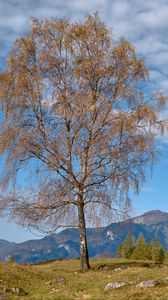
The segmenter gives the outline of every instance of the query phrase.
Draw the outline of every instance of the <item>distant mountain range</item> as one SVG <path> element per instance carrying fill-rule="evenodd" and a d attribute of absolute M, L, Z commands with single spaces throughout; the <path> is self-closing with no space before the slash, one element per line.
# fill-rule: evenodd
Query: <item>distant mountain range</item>
<path fill-rule="evenodd" d="M 94 257 L 110 256 L 114 257 L 119 244 L 124 240 L 130 230 L 136 240 L 140 232 L 143 234 L 147 242 L 151 242 L 154 236 L 157 238 L 166 250 L 168 250 L 168 213 L 157 210 L 153 210 L 145 213 L 143 215 L 121 222 L 109 224 L 111 225 L 99 229 L 87 229 L 89 256 Z M 39 240 L 31 240 L 21 243 L 14 243 L 3 240 L 0 240 L 0 260 L 5 260 L 10 256 L 14 256 L 16 262 L 21 263 L 35 263 L 54 259 L 75 258 L 79 257 L 79 231 L 75 227 L 70 229 L 66 229 L 58 233 L 50 235 Z"/>

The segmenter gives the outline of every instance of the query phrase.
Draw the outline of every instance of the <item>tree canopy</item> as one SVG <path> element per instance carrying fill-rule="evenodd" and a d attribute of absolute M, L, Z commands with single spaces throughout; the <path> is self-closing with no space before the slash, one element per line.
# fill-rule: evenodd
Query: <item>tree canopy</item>
<path fill-rule="evenodd" d="M 158 111 L 165 106 L 165 97 L 159 92 L 149 97 L 145 93 L 145 83 L 148 78 L 148 71 L 143 59 L 137 55 L 134 47 L 129 41 L 122 37 L 116 41 L 113 34 L 100 19 L 97 14 L 87 15 L 84 21 L 71 23 L 64 19 L 41 20 L 33 19 L 31 30 L 24 37 L 17 39 L 11 50 L 6 69 L 0 75 L 0 105 L 3 115 L 0 126 L 0 153 L 4 160 L 4 169 L 1 177 L 2 187 L 9 186 L 10 194 L 1 197 L 1 206 L 8 207 L 13 217 L 21 223 L 39 228 L 44 224 L 46 228 L 48 224 L 53 230 L 60 224 L 78 224 L 80 233 L 81 269 L 85 270 L 89 267 L 87 249 L 85 226 L 85 215 L 92 221 L 98 212 L 101 216 L 104 208 L 109 212 L 113 201 L 126 199 L 131 186 L 137 193 L 145 178 L 145 168 L 148 163 L 155 160 L 154 144 L 157 130 L 163 128 L 163 123 L 158 116 Z M 13 194 L 11 183 L 26 164 L 26 172 L 30 172 L 36 178 L 32 186 L 31 193 Z M 36 188 L 32 194 L 34 184 Z"/>
<path fill-rule="evenodd" d="M 119 246 L 116 253 L 116 256 L 122 258 L 127 258 L 139 260 L 152 260 L 156 263 L 163 263 L 165 258 L 165 253 L 164 249 L 157 239 L 155 238 L 150 242 L 152 243 L 146 243 L 145 239 L 144 238 L 143 233 L 140 233 L 136 241 L 136 243 L 134 243 L 133 236 L 131 232 L 129 232 L 125 239 Z"/>
<path fill-rule="evenodd" d="M 119 246 L 116 254 L 117 254 L 117 257 L 126 258 L 130 258 L 132 254 L 134 246 L 134 240 L 133 236 L 131 232 L 130 231 L 124 240 L 123 243 L 119 244 L 121 245 Z"/>
<path fill-rule="evenodd" d="M 155 237 L 152 241 L 151 248 L 152 260 L 153 260 L 157 263 L 163 263 L 165 258 L 165 255 L 164 250 L 162 246 L 156 238 Z"/>

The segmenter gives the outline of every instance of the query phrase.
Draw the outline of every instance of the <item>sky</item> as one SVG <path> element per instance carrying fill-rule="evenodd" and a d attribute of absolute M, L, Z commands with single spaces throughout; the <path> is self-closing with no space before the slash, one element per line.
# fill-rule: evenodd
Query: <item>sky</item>
<path fill-rule="evenodd" d="M 60 17 L 65 17 L 71 20 L 82 20 L 87 13 L 98 11 L 105 24 L 113 30 L 115 36 L 123 36 L 133 43 L 138 54 L 144 58 L 150 72 L 150 78 L 153 90 L 161 89 L 168 95 L 168 0 L 143 0 L 139 1 L 135 0 L 35 0 L 0 0 L 0 71 L 2 71 L 6 63 L 9 52 L 12 45 L 16 38 L 21 36 L 28 31 L 31 21 L 31 17 L 37 17 L 40 19 Z M 131 195 L 135 216 L 149 210 L 157 209 L 168 212 L 168 140 L 168 132 L 159 139 L 158 143 L 160 148 L 160 162 L 154 167 L 153 176 L 149 176 L 140 193 L 139 196 Z M 23 229 L 12 223 L 0 220 L 0 239 L 5 239 L 11 241 L 19 242 L 38 237 L 28 231 Z"/>

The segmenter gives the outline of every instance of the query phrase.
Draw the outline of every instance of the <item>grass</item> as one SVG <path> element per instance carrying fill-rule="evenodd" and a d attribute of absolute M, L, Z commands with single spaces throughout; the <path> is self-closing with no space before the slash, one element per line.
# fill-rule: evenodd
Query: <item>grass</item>
<path fill-rule="evenodd" d="M 139 288 L 132 285 L 113 290 L 103 291 L 108 282 L 117 281 L 127 281 L 156 279 L 161 282 L 168 276 L 168 265 L 159 266 L 155 265 L 151 262 L 140 262 L 117 259 L 91 259 L 91 264 L 93 268 L 89 271 L 83 274 L 79 270 L 79 260 L 75 259 L 70 260 L 55 261 L 34 265 L 0 264 L 0 292 L 5 287 L 10 289 L 16 287 L 22 288 L 29 293 L 27 296 L 15 295 L 9 293 L 6 299 L 13 300 L 54 300 L 58 299 L 62 300 L 67 299 L 88 299 L 133 300 L 137 300 L 141 299 L 146 300 L 153 300 L 157 299 L 164 300 L 168 299 L 168 284 L 161 284 L 153 288 Z M 126 270 L 114 271 L 114 267 L 119 267 L 125 265 L 130 266 L 130 268 Z"/>

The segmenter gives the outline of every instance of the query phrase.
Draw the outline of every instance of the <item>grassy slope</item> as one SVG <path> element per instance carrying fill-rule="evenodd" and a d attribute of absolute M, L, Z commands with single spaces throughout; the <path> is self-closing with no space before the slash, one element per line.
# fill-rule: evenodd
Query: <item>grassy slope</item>
<path fill-rule="evenodd" d="M 154 288 L 150 288 L 146 289 L 133 286 L 127 286 L 115 290 L 103 291 L 106 284 L 112 281 L 123 281 L 156 279 L 161 280 L 168 276 L 168 266 L 166 265 L 162 268 L 157 266 L 153 267 L 142 267 L 142 264 L 131 267 L 127 270 L 115 271 L 113 269 L 116 264 L 129 264 L 129 262 L 115 259 L 95 259 L 90 261 L 94 269 L 84 274 L 79 273 L 79 260 L 69 260 L 50 262 L 37 265 L 27 265 L 27 266 L 11 264 L 0 264 L 0 291 L 5 287 L 9 288 L 16 287 L 24 288 L 29 293 L 28 296 L 19 296 L 9 295 L 8 299 L 15 300 L 13 299 L 24 300 L 35 300 L 76 299 L 96 299 L 129 300 L 127 299 L 136 300 L 142 299 L 151 300 L 160 299 L 164 300 L 168 299 L 168 284 L 163 286 L 158 286 Z M 98 270 L 97 267 L 105 263 L 110 264 L 111 268 Z M 59 282 L 59 278 L 63 278 L 67 281 L 65 283 Z M 47 283 L 55 278 L 54 284 L 50 285 L 45 283 Z"/>

